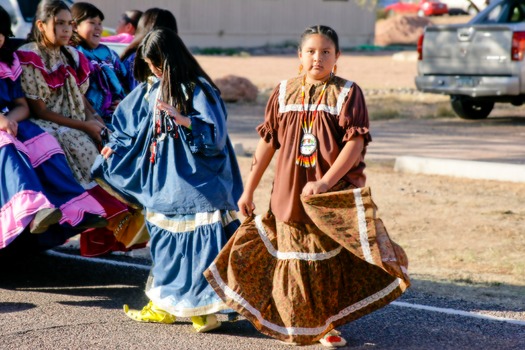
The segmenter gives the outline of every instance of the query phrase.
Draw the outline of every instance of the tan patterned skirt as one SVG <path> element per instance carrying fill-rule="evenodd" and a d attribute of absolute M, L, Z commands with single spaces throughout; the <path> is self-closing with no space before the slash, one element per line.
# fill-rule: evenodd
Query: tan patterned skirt
<path fill-rule="evenodd" d="M 410 284 L 407 272 L 407 259 L 403 249 L 391 240 L 381 220 L 376 217 L 376 207 L 371 198 L 370 188 L 355 189 L 333 192 L 302 198 L 305 209 L 315 225 L 278 222 L 270 211 L 265 215 L 246 219 L 206 272 L 204 276 L 227 305 L 244 316 L 261 332 L 282 341 L 309 344 L 317 341 L 326 333 L 336 327 L 354 320 L 382 307 L 399 297 Z"/>

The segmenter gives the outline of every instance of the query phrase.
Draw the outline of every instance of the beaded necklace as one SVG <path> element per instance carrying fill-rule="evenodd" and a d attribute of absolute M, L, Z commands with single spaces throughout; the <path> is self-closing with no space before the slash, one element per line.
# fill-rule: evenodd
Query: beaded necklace
<path fill-rule="evenodd" d="M 152 137 L 150 147 L 150 161 L 153 165 L 155 163 L 157 154 L 158 143 L 164 141 L 164 140 L 168 134 L 174 138 L 179 138 L 178 129 L 178 124 L 176 124 L 173 117 L 172 117 L 164 111 L 160 111 L 155 105 L 155 109 L 153 113 L 153 124 Z M 156 101 L 161 99 L 161 87 L 159 87 L 157 91 L 156 97 Z"/>
<path fill-rule="evenodd" d="M 302 121 L 301 126 L 303 133 L 300 144 L 299 155 L 296 159 L 296 165 L 298 165 L 306 168 L 315 167 L 317 160 L 317 140 L 312 131 L 313 124 L 317 116 L 318 108 L 326 90 L 327 84 L 330 80 L 331 76 L 325 81 L 311 117 L 305 108 L 305 92 L 306 74 L 302 81 L 301 101 L 302 105 Z"/>

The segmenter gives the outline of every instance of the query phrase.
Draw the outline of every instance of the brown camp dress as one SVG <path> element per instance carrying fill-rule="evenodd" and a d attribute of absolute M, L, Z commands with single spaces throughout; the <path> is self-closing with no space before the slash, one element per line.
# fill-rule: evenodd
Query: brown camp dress
<path fill-rule="evenodd" d="M 318 141 L 318 164 L 312 168 L 305 168 L 295 164 L 299 151 L 302 131 L 300 127 L 303 108 L 301 97 L 302 78 L 298 77 L 281 83 L 274 91 L 268 103 L 265 120 L 257 129 L 261 137 L 279 150 L 270 208 L 266 214 L 250 217 L 245 221 L 205 273 L 206 278 L 227 305 L 244 316 L 261 332 L 282 341 L 304 344 L 316 342 L 325 334 L 336 327 L 354 320 L 382 307 L 399 297 L 410 284 L 407 269 L 408 262 L 404 251 L 390 239 L 380 219 L 376 218 L 376 207 L 372 200 L 369 188 L 365 187 L 364 160 L 366 145 L 370 142 L 368 114 L 361 89 L 354 83 L 334 76 L 329 82 L 323 98 L 317 107 L 317 102 L 323 84 L 306 84 L 305 110 L 319 109 L 312 131 Z M 300 193 L 307 182 L 320 179 L 334 162 L 346 142 L 357 135 L 363 135 L 365 142 L 365 149 L 354 166 L 333 189 L 324 194 L 302 197 Z"/>

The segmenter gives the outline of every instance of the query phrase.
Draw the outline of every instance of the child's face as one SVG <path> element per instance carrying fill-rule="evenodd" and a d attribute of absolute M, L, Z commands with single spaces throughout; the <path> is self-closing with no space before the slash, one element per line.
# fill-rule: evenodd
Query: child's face
<path fill-rule="evenodd" d="M 1 33 L 0 34 L 0 48 L 2 48 L 5 42 L 5 35 Z"/>
<path fill-rule="evenodd" d="M 148 65 L 151 71 L 157 78 L 161 79 L 162 77 L 162 70 L 158 67 L 157 67 L 152 63 L 150 59 L 146 58 L 144 60 Z"/>
<path fill-rule="evenodd" d="M 329 76 L 333 68 L 336 63 L 340 53 L 336 51 L 335 44 L 328 38 L 323 35 L 317 34 L 312 34 L 306 38 L 299 53 L 299 58 L 303 67 L 306 72 L 307 78 L 311 82 L 318 82 L 325 81 Z"/>
<path fill-rule="evenodd" d="M 36 24 L 37 24 L 38 28 L 43 34 L 47 39 L 46 43 L 52 46 L 57 47 L 63 46 L 68 44 L 72 34 L 72 18 L 71 13 L 67 10 L 60 10 L 54 19 L 54 25 L 52 19 L 50 19 L 45 22 L 38 20 Z"/>
<path fill-rule="evenodd" d="M 100 40 L 103 29 L 102 20 L 98 16 L 94 18 L 89 18 L 79 23 L 76 27 L 76 31 L 80 37 L 82 37 L 87 45 L 92 49 L 96 48 L 100 44 Z"/>

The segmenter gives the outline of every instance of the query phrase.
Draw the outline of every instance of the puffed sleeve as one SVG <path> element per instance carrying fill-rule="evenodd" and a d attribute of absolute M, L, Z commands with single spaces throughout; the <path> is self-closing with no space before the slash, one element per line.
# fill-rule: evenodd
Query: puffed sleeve
<path fill-rule="evenodd" d="M 41 71 L 32 65 L 24 65 L 22 70 L 21 77 L 21 82 L 22 88 L 27 98 L 35 100 L 43 100 L 46 104 L 48 101 L 48 99 L 51 93 L 50 89 Z"/>
<path fill-rule="evenodd" d="M 369 122 L 368 113 L 363 93 L 361 89 L 357 84 L 353 83 L 349 90 L 347 97 L 343 105 L 339 118 L 339 125 L 344 131 L 343 142 L 347 142 L 357 135 L 363 135 L 366 147 L 372 140 L 369 130 Z"/>
<path fill-rule="evenodd" d="M 265 113 L 265 117 L 264 122 L 257 126 L 256 130 L 260 136 L 265 142 L 270 143 L 274 149 L 280 149 L 280 144 L 278 138 L 278 127 L 279 109 L 280 83 L 274 90 L 270 96 L 266 108 Z"/>

